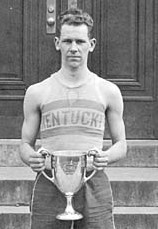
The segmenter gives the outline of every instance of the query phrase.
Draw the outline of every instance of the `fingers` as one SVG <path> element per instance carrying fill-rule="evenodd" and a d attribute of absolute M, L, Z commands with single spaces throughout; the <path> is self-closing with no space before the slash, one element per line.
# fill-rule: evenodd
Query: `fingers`
<path fill-rule="evenodd" d="M 108 158 L 106 157 L 101 157 L 97 155 L 94 159 L 93 165 L 98 169 L 101 170 L 105 168 L 106 166 L 107 168 L 108 162 Z"/>
<path fill-rule="evenodd" d="M 29 162 L 29 164 L 33 171 L 38 172 L 39 172 L 45 169 L 45 159 L 40 153 L 34 152 L 34 153 L 30 155 Z"/>
<path fill-rule="evenodd" d="M 40 172 L 44 170 L 45 170 L 45 165 L 43 165 L 38 167 L 36 166 L 30 166 L 33 171 L 36 172 Z"/>
<path fill-rule="evenodd" d="M 90 149 L 89 154 L 94 156 L 93 165 L 93 167 L 97 170 L 103 170 L 106 166 L 107 168 L 108 162 L 108 156 L 106 152 L 107 151 L 103 151 L 96 148 L 95 148 L 91 150 Z"/>
<path fill-rule="evenodd" d="M 95 147 L 91 149 L 88 151 L 88 156 L 94 156 L 94 157 L 101 151 L 97 148 Z"/>
<path fill-rule="evenodd" d="M 40 153 L 45 159 L 47 155 L 48 157 L 50 154 L 48 150 L 43 147 L 42 147 L 38 149 L 37 153 Z"/>

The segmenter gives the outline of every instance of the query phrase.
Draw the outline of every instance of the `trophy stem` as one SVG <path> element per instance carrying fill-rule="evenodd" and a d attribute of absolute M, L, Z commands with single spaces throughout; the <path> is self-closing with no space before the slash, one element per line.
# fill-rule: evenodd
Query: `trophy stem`
<path fill-rule="evenodd" d="M 72 202 L 73 194 L 66 194 L 65 196 L 67 200 L 67 205 L 64 213 L 57 215 L 57 219 L 62 220 L 78 220 L 84 217 L 79 213 L 74 210 L 72 206 Z"/>
<path fill-rule="evenodd" d="M 74 214 L 75 212 L 72 206 L 72 199 L 73 195 L 69 194 L 71 195 L 68 194 L 67 196 L 66 194 L 67 204 L 65 211 L 66 212 L 70 214 Z"/>

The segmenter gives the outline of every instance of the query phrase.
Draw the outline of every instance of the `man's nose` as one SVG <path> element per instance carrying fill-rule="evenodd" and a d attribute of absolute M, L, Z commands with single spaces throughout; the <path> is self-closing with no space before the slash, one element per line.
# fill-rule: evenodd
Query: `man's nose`
<path fill-rule="evenodd" d="M 76 52 L 78 50 L 77 46 L 76 41 L 73 41 L 71 44 L 71 49 L 70 47 L 71 52 Z"/>

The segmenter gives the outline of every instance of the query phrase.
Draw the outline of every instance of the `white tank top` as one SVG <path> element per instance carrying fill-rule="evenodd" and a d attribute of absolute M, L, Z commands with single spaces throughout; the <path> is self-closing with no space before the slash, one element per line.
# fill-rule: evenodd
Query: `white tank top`
<path fill-rule="evenodd" d="M 93 74 L 90 80 L 83 85 L 78 87 L 73 88 L 69 88 L 64 85 L 57 79 L 57 75 L 51 75 L 51 89 L 47 93 L 47 98 L 42 105 L 41 110 L 41 120 L 40 133 L 42 144 L 42 146 L 50 151 L 61 150 L 88 150 L 96 147 L 102 150 L 105 124 L 105 108 L 102 102 L 101 95 L 100 97 L 98 86 L 99 77 L 97 75 Z"/>

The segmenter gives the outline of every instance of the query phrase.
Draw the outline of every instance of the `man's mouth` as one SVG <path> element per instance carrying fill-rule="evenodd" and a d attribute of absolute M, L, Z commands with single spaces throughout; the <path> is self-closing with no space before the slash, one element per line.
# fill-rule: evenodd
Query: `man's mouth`
<path fill-rule="evenodd" d="M 68 56 L 68 58 L 70 61 L 79 62 L 81 59 L 81 57 L 79 56 Z"/>
<path fill-rule="evenodd" d="M 79 58 L 81 57 L 79 56 L 68 56 L 68 58 L 80 59 Z"/>

